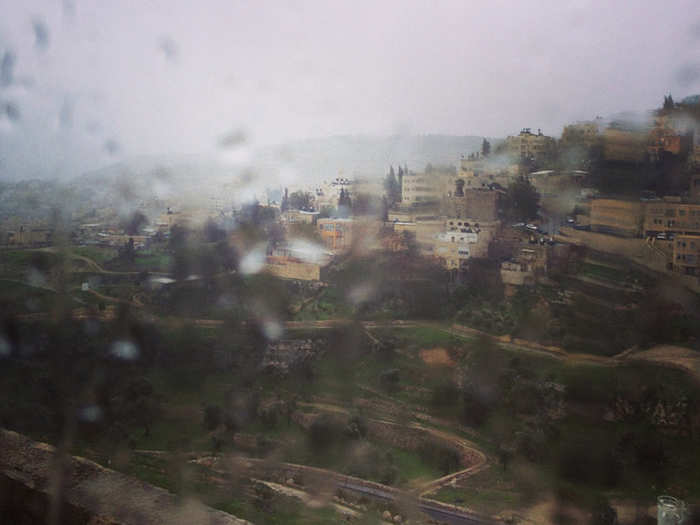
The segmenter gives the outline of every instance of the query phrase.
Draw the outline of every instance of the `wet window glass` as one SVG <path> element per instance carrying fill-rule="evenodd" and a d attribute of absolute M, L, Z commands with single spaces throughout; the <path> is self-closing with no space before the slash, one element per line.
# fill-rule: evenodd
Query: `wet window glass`
<path fill-rule="evenodd" d="M 695 0 L 625 2 L 293 1 L 176 1 L 0 0 L 0 524 L 328 524 L 681 524 L 700 523 L 700 164 L 700 10 Z"/>

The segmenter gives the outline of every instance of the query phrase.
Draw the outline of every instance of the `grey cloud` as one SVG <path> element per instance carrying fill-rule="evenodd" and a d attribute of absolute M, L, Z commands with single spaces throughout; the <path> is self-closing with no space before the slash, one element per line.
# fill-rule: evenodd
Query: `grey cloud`
<path fill-rule="evenodd" d="M 286 6 L 275 3 L 208 0 L 200 4 L 182 1 L 156 0 L 147 3 L 101 2 L 78 4 L 71 0 L 53 6 L 41 0 L 0 1 L 0 86 L 4 103 L 11 98 L 21 111 L 21 132 L 0 141 L 0 157 L 5 159 L 0 177 L 57 173 L 50 161 L 58 158 L 67 174 L 112 161 L 117 153 L 151 156 L 179 153 L 218 156 L 235 149 L 244 150 L 328 135 L 388 135 L 399 129 L 421 134 L 505 136 L 527 126 L 557 135 L 565 123 L 626 110 L 642 111 L 656 107 L 670 90 L 676 99 L 700 91 L 695 41 L 689 35 L 700 36 L 699 21 L 688 17 L 698 0 L 636 3 L 633 10 L 623 2 L 562 2 L 535 0 L 530 4 L 485 2 L 477 6 L 460 1 L 428 2 L 421 0 L 333 3 L 309 0 Z M 31 90 L 21 86 L 23 78 L 35 79 Z M 27 21 L 34 21 L 34 36 L 27 28 Z M 64 134 L 56 135 L 56 117 Z M 245 129 L 244 137 L 229 131 Z"/>
<path fill-rule="evenodd" d="M 32 23 L 34 33 L 35 41 L 35 47 L 41 51 L 43 51 L 47 49 L 49 45 L 49 31 L 47 26 L 42 20 L 37 18 Z"/>
<path fill-rule="evenodd" d="M 0 63 L 0 86 L 8 86 L 12 84 L 14 79 L 14 70 L 16 59 L 15 55 L 12 51 L 8 50 L 4 52 L 2 60 Z"/>

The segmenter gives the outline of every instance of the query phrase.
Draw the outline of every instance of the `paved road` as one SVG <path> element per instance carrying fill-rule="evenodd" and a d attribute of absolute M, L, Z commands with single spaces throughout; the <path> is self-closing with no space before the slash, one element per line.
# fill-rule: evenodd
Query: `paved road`
<path fill-rule="evenodd" d="M 312 476 L 320 476 L 329 483 L 340 489 L 384 502 L 398 501 L 408 503 L 414 502 L 415 506 L 432 518 L 451 525 L 469 525 L 473 524 L 490 525 L 500 523 L 490 517 L 472 512 L 465 509 L 422 497 L 417 497 L 413 494 L 388 486 L 320 468 L 286 463 L 279 463 L 274 466 L 286 471 L 290 470 Z M 215 457 L 205 456 L 191 460 L 194 462 L 207 467 L 213 471 L 223 474 L 227 471 L 219 469 L 219 461 L 223 460 L 225 466 L 230 459 L 238 460 L 239 467 L 243 463 L 262 465 L 268 467 L 272 466 L 268 461 L 261 459 L 236 456 L 225 459 L 221 456 Z"/>

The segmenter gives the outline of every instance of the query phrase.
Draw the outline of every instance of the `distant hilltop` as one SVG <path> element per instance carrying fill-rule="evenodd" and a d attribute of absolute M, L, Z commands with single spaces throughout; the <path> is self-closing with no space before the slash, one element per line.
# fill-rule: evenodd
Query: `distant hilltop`
<path fill-rule="evenodd" d="M 483 138 L 479 136 L 433 135 L 406 135 L 384 136 L 355 135 L 351 136 L 335 136 L 290 142 L 285 144 L 263 148 L 257 157 L 256 168 L 273 172 L 280 169 L 291 169 L 311 181 L 319 181 L 337 176 L 341 169 L 343 176 L 353 177 L 358 176 L 364 177 L 383 176 L 391 165 L 407 165 L 410 170 L 422 170 L 429 163 L 436 165 L 457 165 L 461 156 L 480 150 Z"/>

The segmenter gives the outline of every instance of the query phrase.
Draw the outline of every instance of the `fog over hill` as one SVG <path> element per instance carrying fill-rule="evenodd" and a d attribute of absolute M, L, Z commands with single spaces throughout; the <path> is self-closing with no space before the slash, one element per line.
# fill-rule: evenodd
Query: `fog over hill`
<path fill-rule="evenodd" d="M 437 165 L 457 165 L 461 156 L 480 149 L 483 137 L 439 135 L 384 136 L 359 135 L 309 139 L 256 149 L 243 144 L 214 156 L 200 155 L 182 155 L 123 157 L 116 162 L 67 179 L 45 178 L 22 179 L 19 174 L 16 182 L 5 181 L 0 187 L 0 202 L 3 217 L 30 215 L 38 219 L 48 217 L 53 209 L 84 209 L 114 207 L 126 214 L 148 202 L 186 202 L 193 205 L 207 205 L 214 196 L 228 203 L 264 198 L 265 190 L 278 190 L 283 187 L 309 187 L 337 176 L 379 178 L 387 173 L 389 166 L 407 165 L 411 170 L 421 171 L 428 162 Z"/>
<path fill-rule="evenodd" d="M 267 148 L 259 153 L 258 167 L 261 171 L 273 173 L 282 169 L 293 169 L 297 176 L 312 181 L 326 180 L 339 175 L 368 177 L 383 176 L 391 165 L 406 165 L 412 170 L 418 171 L 423 169 L 427 163 L 438 164 L 456 165 L 461 156 L 480 149 L 483 138 L 475 136 L 435 135 L 388 136 L 335 136 L 327 138 L 310 139 Z"/>
<path fill-rule="evenodd" d="M 390 166 L 407 165 L 411 170 L 420 171 L 429 163 L 436 165 L 457 165 L 461 156 L 480 149 L 483 138 L 474 136 L 428 135 L 398 136 L 339 136 L 309 139 L 256 149 L 240 144 L 232 151 L 223 151 L 219 156 L 190 155 L 125 158 L 120 162 L 78 176 L 71 182 L 97 188 L 100 193 L 121 182 L 126 182 L 142 196 L 148 187 L 154 195 L 165 198 L 194 190 L 201 191 L 234 182 L 240 188 L 249 187 L 258 192 L 263 188 L 296 187 L 307 187 L 338 176 L 376 178 L 383 177 Z"/>

